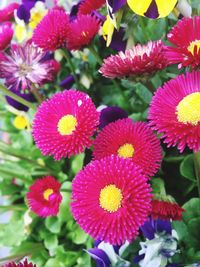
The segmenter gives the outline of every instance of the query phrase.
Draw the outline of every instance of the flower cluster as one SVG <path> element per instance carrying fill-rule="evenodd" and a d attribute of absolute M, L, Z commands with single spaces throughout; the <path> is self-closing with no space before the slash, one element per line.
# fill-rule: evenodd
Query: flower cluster
<path fill-rule="evenodd" d="M 7 225 L 1 224 L 0 245 L 13 247 L 13 255 L 3 258 L 2 262 L 10 259 L 17 262 L 4 263 L 3 267 L 82 266 L 90 267 L 89 255 L 93 258 L 99 267 L 123 266 L 160 267 L 183 266 L 185 260 L 195 266 L 199 259 L 199 233 L 198 226 L 200 215 L 199 209 L 200 181 L 200 56 L 200 16 L 181 18 L 189 4 L 186 0 L 146 0 L 122 0 L 116 1 L 106 0 L 52 1 L 50 9 L 46 0 L 21 0 L 19 4 L 13 3 L 0 9 L 0 90 L 5 96 L 5 100 L 1 94 L 0 114 L 2 119 L 1 125 L 0 158 L 1 156 L 0 194 L 5 196 L 6 205 L 1 205 L 0 210 L 10 210 L 11 218 Z M 161 27 L 157 33 L 151 33 L 154 27 Z M 166 17 L 171 13 L 169 18 L 161 20 L 147 20 Z M 81 252 L 85 246 L 85 253 L 83 258 Z M 91 249 L 92 239 L 95 245 Z"/>

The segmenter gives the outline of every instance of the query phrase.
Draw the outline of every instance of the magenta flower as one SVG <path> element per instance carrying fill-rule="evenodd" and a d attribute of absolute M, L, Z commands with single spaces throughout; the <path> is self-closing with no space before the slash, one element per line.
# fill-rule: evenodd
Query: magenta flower
<path fill-rule="evenodd" d="M 1 9 L 0 10 L 0 23 L 3 22 L 9 21 L 13 19 L 14 15 L 14 11 L 19 7 L 19 4 L 15 2 L 13 3 L 12 3 L 6 6 L 5 8 Z"/>
<path fill-rule="evenodd" d="M 159 134 L 162 134 L 161 137 L 168 146 L 169 147 L 177 145 L 180 152 L 183 152 L 186 146 L 195 151 L 199 151 L 200 149 L 200 80 L 200 72 L 192 72 L 185 75 L 181 75 L 173 79 L 168 82 L 162 87 L 157 90 L 152 100 L 150 108 L 149 113 L 150 124 L 154 130 L 157 130 Z"/>
<path fill-rule="evenodd" d="M 59 48 L 67 46 L 66 45 L 69 29 L 69 16 L 61 9 L 53 9 L 48 12 L 48 13 L 39 23 L 34 31 L 33 36 L 32 38 L 34 43 L 41 48 L 48 51 L 54 51 Z"/>
<path fill-rule="evenodd" d="M 33 136 L 37 146 L 42 151 L 43 155 L 50 155 L 54 157 L 54 159 L 59 160 L 63 157 L 70 157 L 73 155 L 83 152 L 86 147 L 89 148 L 92 143 L 92 137 L 96 130 L 99 123 L 99 114 L 96 109 L 96 108 L 91 99 L 88 95 L 82 92 L 70 89 L 72 90 L 66 90 L 62 92 L 54 94 L 49 100 L 43 102 L 36 113 L 33 123 Z"/>
<path fill-rule="evenodd" d="M 41 179 L 37 179 L 34 183 L 30 188 L 30 192 L 27 193 L 27 196 L 28 204 L 31 210 L 39 216 L 43 217 L 52 216 L 56 216 L 59 211 L 59 207 L 62 200 L 62 196 L 60 192 L 60 189 L 61 185 L 55 178 L 50 176 L 47 176 Z"/>
<path fill-rule="evenodd" d="M 87 15 L 79 15 L 77 18 L 70 23 L 70 29 L 68 38 L 67 47 L 70 50 L 79 50 L 90 44 L 93 39 L 98 32 L 100 27 L 100 22 L 95 16 Z"/>
<path fill-rule="evenodd" d="M 147 220 L 151 207 L 151 190 L 146 178 L 131 160 L 127 160 L 116 156 L 112 156 L 99 160 L 93 161 L 89 164 L 81 171 L 77 175 L 73 181 L 72 188 L 72 202 L 71 204 L 73 216 L 82 229 L 89 234 L 95 239 L 104 241 L 114 245 L 122 245 L 126 240 L 130 241 L 138 235 L 139 228 Z"/>
<path fill-rule="evenodd" d="M 123 158 L 130 159 L 138 166 L 141 168 L 143 174 L 149 177 L 153 176 L 158 170 L 160 166 L 162 158 L 162 153 L 159 139 L 153 133 L 150 127 L 144 122 L 134 122 L 128 118 L 126 119 L 121 119 L 109 124 L 99 133 L 94 142 L 94 150 L 93 154 L 95 159 L 100 159 L 112 155 L 116 155 Z"/>
<path fill-rule="evenodd" d="M 0 78 L 4 78 L 6 81 L 6 86 L 14 88 L 18 90 L 23 89 L 30 89 L 32 84 L 35 84 L 40 86 L 44 84 L 45 82 L 53 80 L 53 74 L 51 64 L 47 61 L 42 60 L 45 54 L 38 48 L 29 43 L 24 44 L 26 45 L 13 45 L 10 50 L 9 54 L 5 54 L 5 59 L 0 62 Z"/>
<path fill-rule="evenodd" d="M 10 43 L 12 39 L 13 35 L 12 23 L 10 22 L 5 22 L 1 24 L 0 25 L 0 50 L 4 50 Z"/>

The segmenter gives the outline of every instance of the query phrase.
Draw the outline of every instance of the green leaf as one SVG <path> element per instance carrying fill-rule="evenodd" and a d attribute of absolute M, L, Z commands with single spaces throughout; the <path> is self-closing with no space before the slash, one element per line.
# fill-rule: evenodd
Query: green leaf
<path fill-rule="evenodd" d="M 183 213 L 183 219 L 186 224 L 191 220 L 191 219 L 200 217 L 200 199 L 198 198 L 193 198 L 188 201 L 188 202 L 183 205 L 183 209 L 184 208 L 186 212 Z"/>
<path fill-rule="evenodd" d="M 61 227 L 61 223 L 57 217 L 48 217 L 45 221 L 45 225 L 50 232 L 57 234 L 60 232 Z"/>
<path fill-rule="evenodd" d="M 45 238 L 44 243 L 46 248 L 49 250 L 55 249 L 58 245 L 58 241 L 57 236 L 52 234 L 48 234 Z"/>
<path fill-rule="evenodd" d="M 64 267 L 67 266 L 58 260 L 54 258 L 53 260 L 52 258 L 48 260 L 44 266 L 45 267 Z"/>
<path fill-rule="evenodd" d="M 196 182 L 196 178 L 194 164 L 194 156 L 192 155 L 188 155 L 182 162 L 180 166 L 180 172 L 182 176 L 194 182 Z"/>

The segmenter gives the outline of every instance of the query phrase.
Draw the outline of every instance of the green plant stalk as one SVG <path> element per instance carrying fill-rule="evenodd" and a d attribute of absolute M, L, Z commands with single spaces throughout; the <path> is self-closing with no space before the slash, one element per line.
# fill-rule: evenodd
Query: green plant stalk
<path fill-rule="evenodd" d="M 35 109 L 35 105 L 27 101 L 21 97 L 15 94 L 9 90 L 4 86 L 1 83 L 0 85 L 0 91 L 2 91 L 4 95 L 8 96 L 22 104 L 28 107 L 28 108 Z"/>
<path fill-rule="evenodd" d="M 24 211 L 28 208 L 24 205 L 25 206 L 19 205 L 6 205 L 2 206 L 1 204 L 0 209 L 1 210 L 7 210 L 5 211 L 10 210 Z"/>
<path fill-rule="evenodd" d="M 91 44 L 92 45 L 88 46 L 88 48 L 90 52 L 95 58 L 97 62 L 101 65 L 103 61 L 102 60 L 95 49 L 93 45 Z"/>
<path fill-rule="evenodd" d="M 33 84 L 31 86 L 31 91 L 33 94 L 38 103 L 41 104 L 43 101 L 43 97 L 40 93 L 38 89 L 39 88 L 35 88 L 37 87 Z"/>
<path fill-rule="evenodd" d="M 196 176 L 198 189 L 199 196 L 200 198 L 200 152 L 195 152 L 194 155 L 194 163 Z"/>
<path fill-rule="evenodd" d="M 74 77 L 75 82 L 78 90 L 79 88 L 80 90 L 80 85 L 75 69 L 75 67 L 72 61 L 69 53 L 67 49 L 62 49 L 62 53 L 65 59 L 66 59 L 70 69 Z"/>
<path fill-rule="evenodd" d="M 13 255 L 6 257 L 0 259 L 0 264 L 4 264 L 11 261 L 15 261 L 20 260 L 27 256 L 29 256 L 36 252 L 37 251 L 41 250 L 43 247 L 43 245 L 41 244 L 37 244 L 37 246 L 33 247 L 31 251 L 30 250 L 26 251 L 25 251 L 22 253 Z"/>

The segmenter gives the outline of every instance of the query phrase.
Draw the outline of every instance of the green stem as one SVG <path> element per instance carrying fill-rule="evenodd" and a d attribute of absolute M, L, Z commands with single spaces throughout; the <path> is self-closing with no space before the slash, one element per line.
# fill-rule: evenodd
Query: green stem
<path fill-rule="evenodd" d="M 35 105 L 27 101 L 21 97 L 15 94 L 9 90 L 4 86 L 1 83 L 0 85 L 0 91 L 1 91 L 7 96 L 8 96 L 22 104 L 28 107 L 28 108 L 35 109 Z"/>
<path fill-rule="evenodd" d="M 141 24 L 142 33 L 143 33 L 146 40 L 147 42 L 149 39 L 149 37 L 146 30 L 147 28 L 145 24 L 142 16 L 139 16 L 140 26 Z"/>
<path fill-rule="evenodd" d="M 0 259 L 0 264 L 3 264 L 1 263 L 5 264 L 7 262 L 20 260 L 27 256 L 30 256 L 37 251 L 40 251 L 43 247 L 43 245 L 41 244 L 37 244 L 37 246 L 33 247 L 31 250 L 25 251 L 22 253 L 17 254 L 6 257 Z"/>
<path fill-rule="evenodd" d="M 38 103 L 41 104 L 43 101 L 43 97 L 40 93 L 38 89 L 39 88 L 35 88 L 37 87 L 33 84 L 32 83 L 31 90 L 31 91 L 33 94 Z"/>
<path fill-rule="evenodd" d="M 78 90 L 79 88 L 80 90 L 80 86 L 79 82 L 75 69 L 75 67 L 72 61 L 69 53 L 67 49 L 63 49 L 63 51 L 62 49 L 63 55 L 67 61 L 70 69 L 74 77 L 75 82 Z"/>
<path fill-rule="evenodd" d="M 88 48 L 91 53 L 95 58 L 97 62 L 101 65 L 103 61 L 102 60 L 93 46 L 94 45 L 90 45 L 89 47 L 88 45 Z"/>
<path fill-rule="evenodd" d="M 71 193 L 71 189 L 62 189 L 59 191 L 64 192 Z"/>
<path fill-rule="evenodd" d="M 200 152 L 196 152 L 195 154 L 194 152 L 194 163 L 196 176 L 198 189 L 199 196 L 200 198 Z"/>
<path fill-rule="evenodd" d="M 6 210 L 10 210 L 25 211 L 27 209 L 26 206 L 18 205 L 7 205 L 3 206 L 0 206 L 0 211 L 1 209 Z"/>

